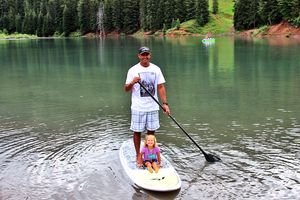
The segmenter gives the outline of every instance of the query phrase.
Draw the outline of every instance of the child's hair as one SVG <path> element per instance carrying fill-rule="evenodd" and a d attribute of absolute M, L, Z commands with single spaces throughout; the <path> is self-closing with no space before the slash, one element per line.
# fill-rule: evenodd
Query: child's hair
<path fill-rule="evenodd" d="M 153 137 L 154 141 L 154 145 L 152 146 L 156 147 L 157 145 L 157 141 L 155 135 L 149 134 L 148 136 L 148 133 L 145 137 L 144 144 L 145 147 L 147 147 L 147 140 L 149 137 Z"/>

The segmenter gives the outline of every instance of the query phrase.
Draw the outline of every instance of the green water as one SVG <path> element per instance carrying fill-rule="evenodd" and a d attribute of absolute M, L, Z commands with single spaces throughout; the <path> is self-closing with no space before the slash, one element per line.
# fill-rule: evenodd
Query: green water
<path fill-rule="evenodd" d="M 211 200 L 220 197 L 227 199 L 245 198 L 258 199 L 295 198 L 300 191 L 299 182 L 295 176 L 299 178 L 300 114 L 300 61 L 300 40 L 290 38 L 283 38 L 252 40 L 230 37 L 217 38 L 214 44 L 204 45 L 199 38 L 193 37 L 171 38 L 142 38 L 123 37 L 121 38 L 87 39 L 59 39 L 0 41 L 0 167 L 0 196 L 4 199 L 36 199 L 42 194 L 48 199 L 98 199 L 104 195 L 109 199 L 121 198 L 130 199 L 146 198 L 183 199 L 197 199 L 201 196 Z M 124 92 L 123 88 L 128 68 L 138 62 L 137 49 L 143 45 L 149 46 L 152 51 L 152 62 L 160 66 L 166 79 L 167 94 L 172 114 L 184 128 L 204 149 L 217 155 L 223 159 L 223 164 L 207 165 L 200 152 L 170 119 L 161 114 L 161 127 L 157 134 L 159 142 L 165 146 L 164 151 L 184 181 L 181 191 L 171 195 L 167 195 L 148 193 L 132 187 L 119 164 L 117 152 L 123 140 L 132 137 L 129 130 L 130 118 L 130 94 Z"/>
<path fill-rule="evenodd" d="M 161 67 L 167 80 L 168 97 L 173 113 L 186 120 L 194 116 L 204 118 L 209 122 L 227 123 L 228 119 L 241 120 L 242 122 L 253 121 L 266 117 L 275 113 L 280 109 L 294 112 L 295 116 L 299 116 L 299 106 L 298 101 L 300 94 L 298 87 L 299 83 L 299 45 L 293 43 L 287 46 L 270 46 L 266 40 L 259 43 L 220 37 L 215 45 L 205 46 L 196 38 L 168 39 L 152 39 L 140 40 L 129 38 L 118 39 L 95 40 L 87 39 L 28 40 L 22 41 L 1 41 L 0 51 L 1 81 L 1 115 L 5 117 L 10 115 L 28 118 L 35 114 L 37 120 L 51 121 L 55 118 L 73 117 L 77 115 L 90 114 L 102 107 L 108 107 L 112 110 L 119 110 L 121 106 L 124 113 L 128 105 L 128 98 L 122 88 L 128 68 L 137 62 L 136 49 L 141 45 L 149 45 L 153 52 L 153 62 Z"/>

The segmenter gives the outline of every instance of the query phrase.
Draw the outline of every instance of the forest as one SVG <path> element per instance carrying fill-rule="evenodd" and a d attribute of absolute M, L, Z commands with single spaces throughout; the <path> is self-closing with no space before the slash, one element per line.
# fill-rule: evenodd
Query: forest
<path fill-rule="evenodd" d="M 60 36 L 68 36 L 73 32 L 79 32 L 81 36 L 90 32 L 95 33 L 101 31 L 106 34 L 112 32 L 128 34 L 132 34 L 138 31 L 145 31 L 154 32 L 158 30 L 166 30 L 177 26 L 181 23 L 189 20 L 194 19 L 200 27 L 208 23 L 211 15 L 218 15 L 218 0 L 210 0 L 213 7 L 209 12 L 209 0 L 105 0 L 0 0 L 0 32 L 9 33 L 23 33 L 46 37 L 55 35 Z M 233 0 L 234 4 L 233 11 L 233 25 L 236 30 L 245 30 L 278 23 L 284 20 L 297 28 L 300 24 L 300 0 Z"/>

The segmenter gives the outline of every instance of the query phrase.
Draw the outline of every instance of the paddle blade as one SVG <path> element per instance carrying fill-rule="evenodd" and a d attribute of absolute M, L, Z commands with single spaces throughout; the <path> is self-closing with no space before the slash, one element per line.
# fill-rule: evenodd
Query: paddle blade
<path fill-rule="evenodd" d="M 206 161 L 212 163 L 221 161 L 222 160 L 218 157 L 214 155 L 210 154 L 205 154 Z"/>

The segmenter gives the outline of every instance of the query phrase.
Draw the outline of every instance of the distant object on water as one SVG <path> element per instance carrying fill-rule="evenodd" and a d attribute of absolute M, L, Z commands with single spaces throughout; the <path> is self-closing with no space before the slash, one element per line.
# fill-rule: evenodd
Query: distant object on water
<path fill-rule="evenodd" d="M 202 38 L 202 43 L 207 45 L 211 44 L 214 44 L 215 42 L 215 38 L 204 38 L 203 40 Z"/>

